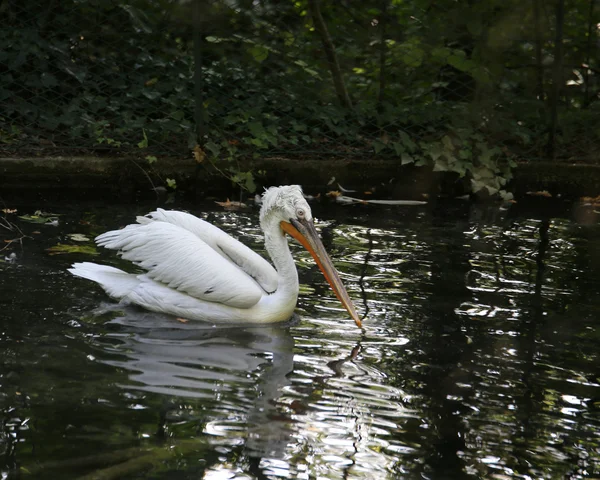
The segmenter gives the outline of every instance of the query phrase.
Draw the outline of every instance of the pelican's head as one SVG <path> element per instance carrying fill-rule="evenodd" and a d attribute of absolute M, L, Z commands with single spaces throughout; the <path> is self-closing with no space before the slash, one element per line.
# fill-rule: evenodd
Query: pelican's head
<path fill-rule="evenodd" d="M 300 242 L 311 254 L 338 298 L 349 313 L 359 328 L 362 327 L 361 321 L 351 300 L 338 274 L 319 237 L 314 225 L 311 209 L 303 195 L 301 187 L 297 185 L 285 186 L 268 188 L 263 195 L 263 202 L 260 214 L 260 221 L 264 231 L 268 218 L 271 222 L 274 217 L 278 222 L 282 230 Z"/>

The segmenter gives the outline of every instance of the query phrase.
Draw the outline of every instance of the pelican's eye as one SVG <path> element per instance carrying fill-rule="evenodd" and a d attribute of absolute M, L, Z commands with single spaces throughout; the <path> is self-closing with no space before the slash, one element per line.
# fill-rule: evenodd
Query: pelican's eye
<path fill-rule="evenodd" d="M 297 218 L 301 219 L 305 218 L 305 211 L 302 209 L 300 208 L 296 210 L 296 214 Z"/>

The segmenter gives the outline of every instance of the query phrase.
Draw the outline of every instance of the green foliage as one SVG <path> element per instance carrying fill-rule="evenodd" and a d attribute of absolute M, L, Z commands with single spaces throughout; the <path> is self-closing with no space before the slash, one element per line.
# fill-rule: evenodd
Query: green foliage
<path fill-rule="evenodd" d="M 236 184 L 251 191 L 256 187 L 253 172 L 239 171 L 238 160 L 259 155 L 375 155 L 395 158 L 403 164 L 428 165 L 471 178 L 474 189 L 502 190 L 515 160 L 538 158 L 545 155 L 548 129 L 548 101 L 553 73 L 555 11 L 549 6 L 536 16 L 532 2 L 494 0 L 465 3 L 452 0 L 369 1 L 356 3 L 320 2 L 353 106 L 351 111 L 339 104 L 319 35 L 312 26 L 306 0 L 294 2 L 200 1 L 200 12 L 193 13 L 194 2 L 96 0 L 92 2 L 65 0 L 40 11 L 38 2 L 9 2 L 0 12 L 0 40 L 5 47 L 0 54 L 0 148 L 56 148 L 71 147 L 132 152 L 142 148 L 149 165 L 163 154 L 182 154 L 198 143 L 211 161 Z M 594 158 L 600 139 L 596 72 L 600 71 L 597 49 L 600 8 L 590 12 L 588 1 L 572 0 L 565 20 L 564 77 L 573 81 L 560 92 L 558 158 Z M 202 58 L 201 93 L 194 89 L 194 58 Z M 195 126 L 195 118 L 202 118 L 201 136 Z M 194 28 L 202 40 L 194 46 Z"/>

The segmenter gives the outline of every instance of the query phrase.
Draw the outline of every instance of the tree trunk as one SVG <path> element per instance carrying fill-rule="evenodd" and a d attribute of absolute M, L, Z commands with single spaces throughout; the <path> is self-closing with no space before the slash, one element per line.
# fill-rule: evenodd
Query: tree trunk
<path fill-rule="evenodd" d="M 329 66 L 337 96 L 342 106 L 351 109 L 352 105 L 349 97 L 346 88 L 336 55 L 335 48 L 321 13 L 318 0 L 308 0 L 309 10 L 316 30 L 320 36 L 325 52 Z"/>
<path fill-rule="evenodd" d="M 594 44 L 592 40 L 595 26 L 593 13 L 594 13 L 595 0 L 590 0 L 589 16 L 588 21 L 588 30 L 586 54 L 585 81 L 584 100 L 583 104 L 585 108 L 589 107 L 591 102 L 589 88 L 589 77 L 591 56 L 592 48 Z"/>
<path fill-rule="evenodd" d="M 556 12 L 556 26 L 555 47 L 553 71 L 553 79 L 552 90 L 550 98 L 550 102 L 551 115 L 549 129 L 549 135 L 547 148 L 550 159 L 556 159 L 556 150 L 555 146 L 556 140 L 556 135 L 558 124 L 558 105 L 560 92 L 562 87 L 563 79 L 562 65 L 563 61 L 563 38 L 564 16 L 564 0 L 558 0 Z"/>
<path fill-rule="evenodd" d="M 387 0 L 383 0 L 382 5 L 382 9 L 380 17 L 379 26 L 380 30 L 379 61 L 380 66 L 379 71 L 379 87 L 377 103 L 379 109 L 381 109 L 385 93 L 385 88 L 386 72 L 385 67 L 387 46 L 385 41 L 386 41 L 387 6 Z"/>
<path fill-rule="evenodd" d="M 536 91 L 535 93 L 538 100 L 544 101 L 544 69 L 542 61 L 542 42 L 541 23 L 540 0 L 533 0 L 534 20 L 535 42 L 536 72 Z"/>
<path fill-rule="evenodd" d="M 204 146 L 206 132 L 205 125 L 204 98 L 203 89 L 204 85 L 203 70 L 203 45 L 202 24 L 205 13 L 203 11 L 202 0 L 194 0 L 193 7 L 193 45 L 194 67 L 193 79 L 194 83 L 194 103 L 195 137 L 197 145 Z"/>

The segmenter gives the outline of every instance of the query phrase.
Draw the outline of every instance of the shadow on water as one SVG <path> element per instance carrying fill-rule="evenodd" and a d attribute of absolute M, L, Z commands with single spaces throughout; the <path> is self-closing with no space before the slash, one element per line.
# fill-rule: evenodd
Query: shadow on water
<path fill-rule="evenodd" d="M 83 205 L 62 210 L 58 226 L 19 223 L 28 238 L 14 260 L 0 262 L 0 307 L 3 313 L 0 335 L 1 470 L 4 476 L 30 478 L 258 478 L 377 478 L 591 478 L 600 476 L 598 318 L 600 307 L 600 230 L 597 224 L 563 212 L 514 212 L 466 206 L 408 209 L 347 208 L 334 212 L 315 207 L 325 243 L 366 320 L 364 332 L 356 330 L 306 253 L 294 244 L 302 287 L 296 319 L 289 324 L 266 327 L 221 327 L 189 322 L 111 303 L 100 289 L 64 272 L 71 262 L 91 259 L 83 253 L 49 255 L 47 249 L 59 243 L 74 244 L 73 233 L 90 238 L 109 228 L 120 227 L 145 210 L 144 206 L 110 207 Z M 207 212 L 201 214 L 262 252 L 256 213 Z M 117 266 L 125 265 L 109 252 L 98 251 L 93 260 Z"/>

